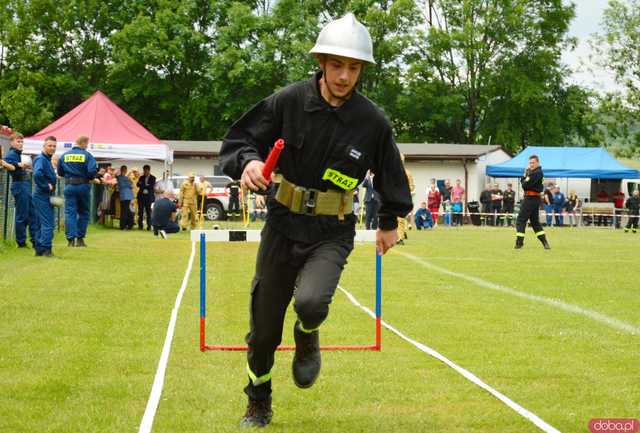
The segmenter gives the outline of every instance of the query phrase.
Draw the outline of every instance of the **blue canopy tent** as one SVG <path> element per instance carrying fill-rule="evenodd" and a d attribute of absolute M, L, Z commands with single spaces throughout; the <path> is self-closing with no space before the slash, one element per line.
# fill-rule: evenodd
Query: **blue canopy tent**
<path fill-rule="evenodd" d="M 514 178 L 521 177 L 528 164 L 528 157 L 533 154 L 538 155 L 546 178 L 578 178 L 601 179 L 640 179 L 640 171 L 626 167 L 620 163 L 603 148 L 567 147 L 541 147 L 531 146 L 526 148 L 512 159 L 504 163 L 486 166 L 486 175 L 492 177 L 499 177 Z"/>

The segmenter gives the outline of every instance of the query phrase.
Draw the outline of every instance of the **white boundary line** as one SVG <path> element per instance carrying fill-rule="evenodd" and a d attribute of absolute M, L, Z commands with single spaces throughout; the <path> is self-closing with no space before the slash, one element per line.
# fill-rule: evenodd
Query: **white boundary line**
<path fill-rule="evenodd" d="M 476 385 L 488 392 L 520 415 L 534 424 L 540 429 L 546 433 L 561 433 L 560 431 L 543 420 L 538 416 L 512 400 L 505 395 L 494 389 L 472 373 L 450 360 L 435 350 L 427 346 L 408 337 L 398 330 L 383 320 L 382 325 L 402 339 L 411 344 L 423 352 L 433 357 L 447 365 Z M 375 314 L 368 308 L 360 304 L 354 296 L 342 287 L 338 287 L 349 299 L 352 303 L 363 310 L 370 316 L 375 319 Z"/>
<path fill-rule="evenodd" d="M 482 287 L 543 304 L 583 316 L 606 325 L 619 331 L 622 331 L 634 335 L 640 335 L 640 327 L 608 316 L 602 313 L 588 309 L 556 299 L 531 294 L 513 289 L 509 287 L 498 285 L 480 278 L 453 271 L 447 269 L 436 265 L 424 259 L 405 252 L 395 251 L 397 253 L 429 269 L 454 277 L 468 281 Z"/>
<path fill-rule="evenodd" d="M 172 312 L 158 366 L 149 398 L 139 429 L 139 433 L 150 433 L 151 431 L 154 419 L 162 392 L 166 370 L 178 313 L 183 295 L 185 291 L 193 265 L 195 254 L 195 242 L 192 242 L 191 253 L 186 271 L 179 292 L 178 292 Z"/>

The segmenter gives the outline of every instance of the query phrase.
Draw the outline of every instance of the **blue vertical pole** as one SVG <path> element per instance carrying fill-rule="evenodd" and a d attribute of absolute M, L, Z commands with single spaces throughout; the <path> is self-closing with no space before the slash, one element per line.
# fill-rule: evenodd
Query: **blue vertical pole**
<path fill-rule="evenodd" d="M 205 328 L 206 306 L 206 236 L 203 231 L 200 235 L 200 350 L 205 351 Z"/>
<path fill-rule="evenodd" d="M 381 297 L 382 287 L 382 254 L 376 251 L 376 303 L 375 307 L 376 323 L 376 342 L 375 346 L 376 350 L 381 350 L 381 305 L 382 301 Z"/>

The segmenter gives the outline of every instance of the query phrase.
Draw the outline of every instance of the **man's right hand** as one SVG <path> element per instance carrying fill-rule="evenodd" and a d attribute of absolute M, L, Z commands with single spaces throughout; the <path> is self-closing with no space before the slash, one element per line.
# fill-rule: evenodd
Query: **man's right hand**
<path fill-rule="evenodd" d="M 243 187 L 246 187 L 255 192 L 258 191 L 266 191 L 269 182 L 266 180 L 262 174 L 262 170 L 265 164 L 261 161 L 253 160 L 246 165 L 241 177 L 241 182 Z"/>

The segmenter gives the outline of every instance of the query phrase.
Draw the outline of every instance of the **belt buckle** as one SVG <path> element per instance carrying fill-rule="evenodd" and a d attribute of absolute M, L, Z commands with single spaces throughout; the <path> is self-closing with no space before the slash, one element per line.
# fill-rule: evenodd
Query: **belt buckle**
<path fill-rule="evenodd" d="M 317 204 L 317 196 L 320 191 L 313 189 L 305 189 L 303 193 L 302 206 L 301 213 L 305 215 L 313 215 Z"/>

